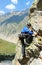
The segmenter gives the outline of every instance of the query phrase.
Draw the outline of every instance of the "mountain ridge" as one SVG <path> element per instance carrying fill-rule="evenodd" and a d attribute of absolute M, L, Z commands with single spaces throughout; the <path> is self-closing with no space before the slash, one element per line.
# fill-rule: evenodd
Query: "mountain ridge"
<path fill-rule="evenodd" d="M 28 19 L 28 14 L 29 10 L 27 9 L 21 12 L 12 12 L 0 17 L 0 34 L 2 35 L 9 36 L 13 35 L 21 30 L 23 26 L 27 23 Z"/>

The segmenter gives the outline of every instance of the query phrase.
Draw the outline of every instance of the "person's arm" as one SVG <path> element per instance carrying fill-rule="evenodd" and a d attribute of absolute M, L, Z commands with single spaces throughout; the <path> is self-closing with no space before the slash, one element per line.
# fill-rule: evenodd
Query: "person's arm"
<path fill-rule="evenodd" d="M 34 33 L 31 31 L 25 26 L 21 31 L 21 33 L 25 33 L 26 32 L 31 35 Z"/>
<path fill-rule="evenodd" d="M 30 31 L 28 28 L 28 32 L 31 36 L 33 33 L 33 31 Z"/>

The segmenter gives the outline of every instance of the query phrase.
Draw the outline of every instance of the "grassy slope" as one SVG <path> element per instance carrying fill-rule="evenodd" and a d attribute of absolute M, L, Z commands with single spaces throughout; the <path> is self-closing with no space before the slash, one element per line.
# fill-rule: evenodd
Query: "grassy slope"
<path fill-rule="evenodd" d="M 5 54 L 6 55 L 10 55 L 15 53 L 15 46 L 16 48 L 15 44 L 13 44 L 4 40 L 0 39 L 0 53 L 1 55 Z"/>

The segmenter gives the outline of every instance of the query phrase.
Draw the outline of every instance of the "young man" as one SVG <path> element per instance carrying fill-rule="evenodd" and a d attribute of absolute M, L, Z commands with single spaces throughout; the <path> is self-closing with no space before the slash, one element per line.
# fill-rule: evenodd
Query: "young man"
<path fill-rule="evenodd" d="M 22 34 L 28 33 L 26 34 L 32 35 L 33 33 L 34 32 L 30 31 L 31 24 L 29 23 L 28 22 L 26 26 L 24 26 L 24 27 L 21 31 Z"/>
<path fill-rule="evenodd" d="M 25 56 L 25 46 L 31 43 L 33 38 L 32 37 L 33 31 L 30 30 L 31 24 L 29 23 L 27 23 L 27 25 L 23 27 L 22 31 L 21 29 L 21 34 L 19 38 L 20 38 L 22 45 L 22 52 L 24 58 Z"/>

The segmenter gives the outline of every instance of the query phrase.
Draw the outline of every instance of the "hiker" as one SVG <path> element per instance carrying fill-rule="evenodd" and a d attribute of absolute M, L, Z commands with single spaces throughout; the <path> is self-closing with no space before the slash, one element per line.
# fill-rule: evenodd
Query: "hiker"
<path fill-rule="evenodd" d="M 21 39 L 22 47 L 22 52 L 24 58 L 25 56 L 25 48 L 26 44 L 28 47 L 31 42 L 32 42 L 33 38 L 32 33 L 33 35 L 33 31 L 30 30 L 31 24 L 29 23 L 28 22 L 26 26 L 23 26 L 25 27 L 21 30 L 21 34 L 19 36 L 20 41 Z"/>

